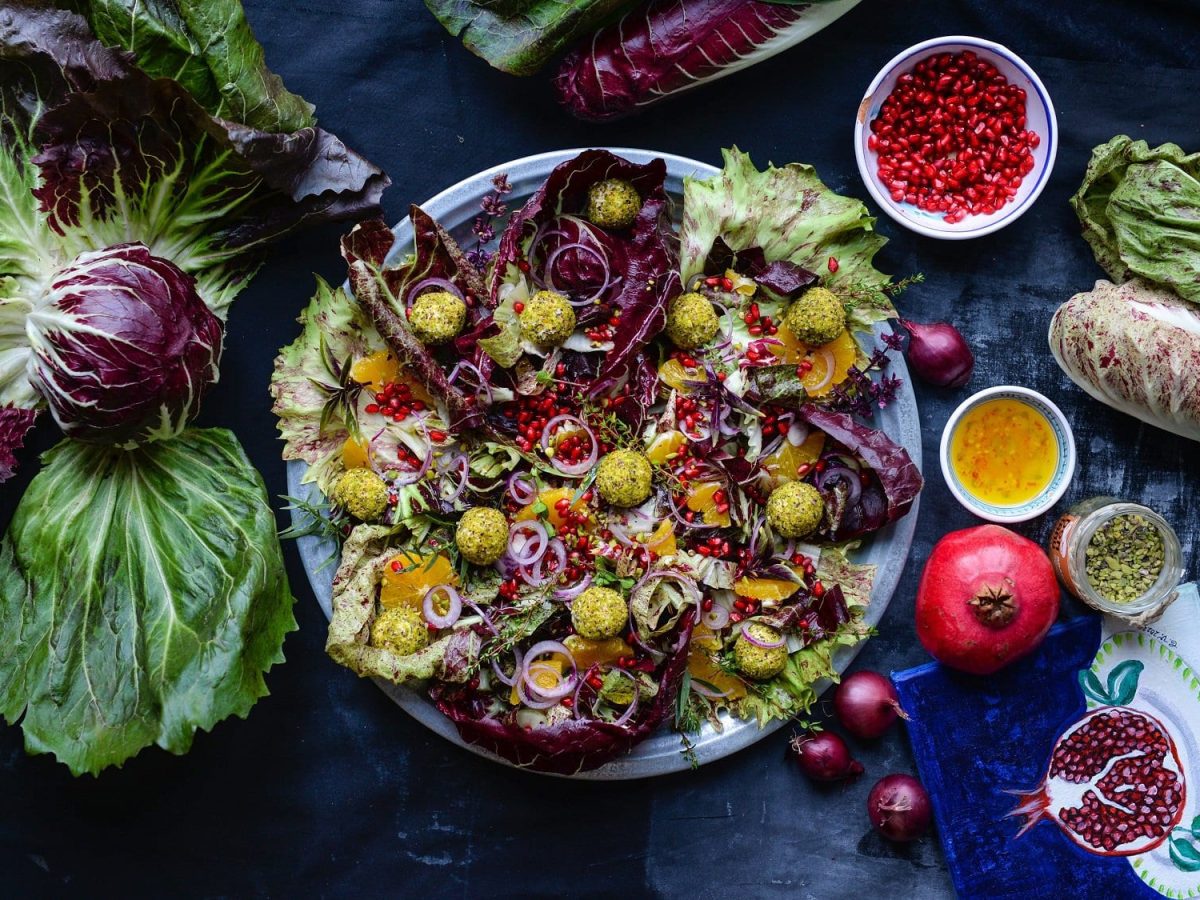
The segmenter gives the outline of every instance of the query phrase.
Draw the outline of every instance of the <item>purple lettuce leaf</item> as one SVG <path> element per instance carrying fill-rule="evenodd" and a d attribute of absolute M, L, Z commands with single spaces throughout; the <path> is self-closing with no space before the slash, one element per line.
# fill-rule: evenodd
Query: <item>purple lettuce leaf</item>
<path fill-rule="evenodd" d="M 608 233 L 602 247 L 616 256 L 609 264 L 610 272 L 623 278 L 604 298 L 605 305 L 620 312 L 620 322 L 613 335 L 614 349 L 610 350 L 588 392 L 593 398 L 607 393 L 633 373 L 637 353 L 665 327 L 667 305 L 680 291 L 675 243 L 668 218 L 669 204 L 665 189 L 666 166 L 660 158 L 645 164 L 634 163 L 602 150 L 588 150 L 558 166 L 526 204 L 510 218 L 495 257 L 489 292 L 493 306 L 497 302 L 501 285 L 516 276 L 518 262 L 545 262 L 546 256 L 539 252 L 537 259 L 527 259 L 531 245 L 544 225 L 585 210 L 589 187 L 606 178 L 627 179 L 636 189 L 644 202 L 633 226 L 626 233 Z M 578 285 L 595 276 L 583 268 L 585 254 L 574 252 L 567 273 Z M 531 271 L 531 275 L 544 282 L 543 272 Z M 585 228 L 577 221 L 567 227 Z M 602 231 L 587 223 L 588 230 Z"/>
<path fill-rule="evenodd" d="M 23 445 L 25 436 L 32 427 L 38 414 L 38 410 L 7 406 L 0 408 L 0 482 L 7 480 L 14 474 L 18 461 L 15 454 Z"/>
<path fill-rule="evenodd" d="M 754 280 L 757 284 L 784 299 L 792 299 L 808 287 L 817 283 L 818 275 L 788 260 L 778 260 L 767 262 L 763 248 L 755 246 L 734 252 L 723 238 L 718 235 L 704 263 L 704 274 L 709 275 L 719 275 L 730 269 Z"/>
<path fill-rule="evenodd" d="M 828 410 L 812 404 L 804 404 L 798 408 L 798 417 L 810 425 L 816 427 L 866 464 L 868 477 L 857 498 L 850 502 L 846 493 L 832 489 L 823 491 L 826 500 L 827 520 L 822 526 L 821 537 L 833 541 L 842 541 L 873 532 L 902 517 L 908 512 L 923 486 L 923 477 L 906 450 L 881 431 L 863 425 L 847 414 Z M 838 451 L 828 447 L 826 455 Z"/>
<path fill-rule="evenodd" d="M 415 252 L 412 263 L 394 267 L 386 266 L 385 259 L 396 238 L 383 219 L 369 220 L 357 225 L 341 242 L 342 254 L 347 263 L 349 280 L 356 300 L 371 319 L 383 340 L 435 399 L 445 403 L 454 432 L 482 424 L 483 416 L 471 397 L 451 383 L 437 358 L 413 335 L 404 316 L 402 295 L 426 277 L 449 277 L 465 294 L 482 287 L 478 273 L 466 263 L 462 272 L 454 267 L 460 257 L 451 252 L 452 238 L 414 206 Z"/>
<path fill-rule="evenodd" d="M 652 701 L 641 706 L 630 722 L 621 726 L 599 721 L 568 720 L 561 723 L 526 730 L 509 717 L 499 718 L 488 716 L 485 696 L 462 686 L 434 683 L 429 694 L 439 710 L 455 723 L 462 737 L 520 766 L 538 771 L 569 775 L 598 767 L 628 752 L 671 716 L 686 663 L 694 617 L 685 614 L 672 634 L 676 644 L 658 674 L 659 691 Z"/>

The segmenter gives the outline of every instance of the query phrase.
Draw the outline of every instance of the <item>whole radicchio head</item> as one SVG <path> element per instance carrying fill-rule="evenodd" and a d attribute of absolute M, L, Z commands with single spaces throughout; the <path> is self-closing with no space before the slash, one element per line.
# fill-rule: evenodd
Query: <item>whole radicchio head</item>
<path fill-rule="evenodd" d="M 217 379 L 223 332 L 222 324 L 197 293 L 194 279 L 169 261 L 153 256 L 144 244 L 129 243 L 83 253 L 54 276 L 43 302 L 30 311 L 26 327 L 33 352 L 28 363 L 30 381 L 46 400 L 55 419 L 68 437 L 94 443 L 110 443 L 128 447 L 178 434 L 196 414 L 208 385 Z"/>

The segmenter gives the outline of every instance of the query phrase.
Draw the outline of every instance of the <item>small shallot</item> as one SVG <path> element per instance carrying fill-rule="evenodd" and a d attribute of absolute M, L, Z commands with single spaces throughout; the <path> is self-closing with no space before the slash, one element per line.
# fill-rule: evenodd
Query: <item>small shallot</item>
<path fill-rule="evenodd" d="M 911 335 L 905 354 L 909 365 L 922 380 L 939 387 L 962 387 L 968 382 L 973 371 L 974 359 L 972 352 L 963 335 L 953 326 L 946 323 L 923 324 L 901 319 L 900 323 Z"/>

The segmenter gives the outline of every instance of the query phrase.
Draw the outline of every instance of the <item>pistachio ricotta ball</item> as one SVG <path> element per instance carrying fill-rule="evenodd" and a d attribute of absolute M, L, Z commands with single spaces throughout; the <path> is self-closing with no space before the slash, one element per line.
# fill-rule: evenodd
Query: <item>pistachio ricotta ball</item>
<path fill-rule="evenodd" d="M 628 606 L 624 598 L 617 592 L 609 588 L 601 587 L 589 587 L 573 601 L 571 611 L 572 623 L 577 634 L 584 638 L 598 640 L 617 636 L 623 630 L 628 619 Z"/>
<path fill-rule="evenodd" d="M 414 335 L 425 345 L 438 345 L 451 340 L 460 333 L 465 323 L 466 309 L 465 302 L 447 291 L 421 293 L 413 303 L 408 316 L 408 323 Z"/>
<path fill-rule="evenodd" d="M 616 230 L 626 229 L 633 225 L 642 206 L 642 200 L 634 186 L 626 180 L 613 178 L 601 181 L 592 186 L 588 193 L 587 217 L 592 223 L 604 228 Z"/>
<path fill-rule="evenodd" d="M 769 679 L 780 673 L 787 663 L 788 653 L 786 642 L 772 648 L 762 647 L 747 639 L 745 635 L 747 631 L 757 640 L 770 644 L 779 641 L 783 635 L 778 631 L 762 622 L 752 622 L 747 625 L 734 643 L 734 660 L 740 672 L 752 680 L 764 680 Z"/>
<path fill-rule="evenodd" d="M 798 340 L 811 346 L 821 345 L 833 340 L 843 331 L 846 325 L 845 304 L 831 291 L 822 287 L 814 287 L 807 291 L 790 305 L 785 314 L 784 323 Z"/>
<path fill-rule="evenodd" d="M 387 485 L 379 475 L 366 468 L 354 468 L 346 471 L 338 478 L 333 490 L 333 500 L 352 516 L 361 521 L 370 521 L 380 518 L 387 506 L 388 494 Z"/>
<path fill-rule="evenodd" d="M 601 496 L 610 505 L 620 507 L 630 507 L 639 505 L 649 497 L 652 489 L 652 470 L 650 462 L 642 453 L 631 450 L 614 450 L 605 455 L 599 462 L 596 474 L 595 485 Z"/>
<path fill-rule="evenodd" d="M 457 524 L 455 536 L 457 547 L 464 558 L 477 565 L 487 565 L 495 563 L 503 554 L 508 544 L 509 524 L 503 513 L 496 509 L 487 507 L 472 507 L 465 512 Z"/>
<path fill-rule="evenodd" d="M 429 643 L 429 632 L 421 611 L 411 605 L 401 605 L 384 609 L 377 615 L 370 628 L 370 644 L 375 647 L 388 650 L 402 656 L 413 654 L 425 648 Z"/>
<path fill-rule="evenodd" d="M 802 539 L 810 536 L 820 524 L 824 510 L 824 501 L 816 488 L 806 482 L 792 481 L 777 487 L 768 498 L 766 513 L 768 523 L 777 534 L 790 539 Z"/>
<path fill-rule="evenodd" d="M 709 343 L 719 332 L 719 320 L 713 305 L 708 299 L 698 292 L 689 292 L 681 295 L 674 300 L 669 308 L 666 326 L 667 335 L 676 346 L 684 350 L 694 349 Z"/>
<path fill-rule="evenodd" d="M 523 335 L 540 347 L 551 347 L 560 345 L 568 339 L 575 330 L 576 322 L 575 312 L 565 296 L 556 292 L 544 290 L 536 293 L 525 302 L 523 310 L 519 314 L 519 321 Z"/>

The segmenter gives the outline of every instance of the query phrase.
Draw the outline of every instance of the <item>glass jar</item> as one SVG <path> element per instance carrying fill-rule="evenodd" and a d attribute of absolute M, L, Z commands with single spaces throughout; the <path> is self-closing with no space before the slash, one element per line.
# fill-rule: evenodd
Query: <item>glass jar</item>
<path fill-rule="evenodd" d="M 1049 555 L 1056 573 L 1066 589 L 1077 598 L 1094 609 L 1126 619 L 1150 620 L 1173 599 L 1183 575 L 1180 542 L 1173 528 L 1156 512 L 1142 505 L 1102 496 L 1082 501 L 1069 509 L 1055 524 L 1049 543 Z M 1156 580 L 1142 595 L 1127 602 L 1113 601 L 1096 590 L 1086 572 L 1086 551 L 1097 531 L 1116 517 L 1132 514 L 1141 517 L 1158 531 L 1161 537 L 1164 551 L 1162 566 Z"/>

